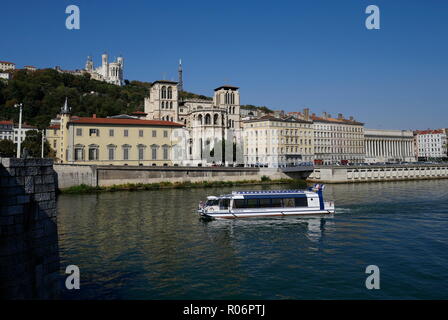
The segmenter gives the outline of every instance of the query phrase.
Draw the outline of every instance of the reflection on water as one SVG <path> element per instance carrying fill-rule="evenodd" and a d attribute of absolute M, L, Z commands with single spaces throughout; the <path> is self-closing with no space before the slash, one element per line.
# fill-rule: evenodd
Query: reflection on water
<path fill-rule="evenodd" d="M 198 203 L 208 195 L 227 193 L 233 190 L 227 188 L 104 193 L 88 195 L 63 195 L 58 198 L 60 244 L 62 265 L 75 264 L 81 268 L 81 291 L 64 293 L 66 298 L 109 299 L 270 299 L 359 298 L 446 298 L 448 293 L 444 286 L 447 269 L 448 180 L 425 181 L 335 185 L 326 187 L 326 198 L 336 201 L 336 215 L 323 217 L 289 217 L 202 221 L 194 213 Z M 365 267 L 370 264 L 379 265 L 381 272 L 381 291 L 371 291 L 364 289 Z"/>

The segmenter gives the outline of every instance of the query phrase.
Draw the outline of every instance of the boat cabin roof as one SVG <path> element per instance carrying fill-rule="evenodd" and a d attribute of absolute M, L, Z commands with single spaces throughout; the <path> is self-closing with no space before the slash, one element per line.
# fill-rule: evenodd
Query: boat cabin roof
<path fill-rule="evenodd" d="M 255 199 L 284 198 L 294 198 L 307 197 L 307 195 L 318 195 L 314 192 L 307 191 L 301 190 L 270 190 L 268 191 L 235 191 L 230 195 L 221 196 L 224 198 L 243 199 Z"/>

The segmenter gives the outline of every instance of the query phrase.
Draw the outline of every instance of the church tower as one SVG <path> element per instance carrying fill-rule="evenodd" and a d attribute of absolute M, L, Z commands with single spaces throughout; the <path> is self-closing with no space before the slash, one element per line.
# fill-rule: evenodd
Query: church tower
<path fill-rule="evenodd" d="M 183 91 L 183 82 L 182 75 L 183 77 L 182 72 L 183 74 L 182 67 L 182 62 L 180 58 L 179 62 L 178 73 L 178 90 L 179 92 Z"/>
<path fill-rule="evenodd" d="M 93 57 L 89 56 L 87 58 L 86 67 L 85 65 L 85 70 L 90 72 L 93 71 L 94 67 L 93 63 L 92 58 Z"/>
<path fill-rule="evenodd" d="M 178 122 L 178 82 L 165 80 L 159 80 L 154 82 L 153 82 L 151 87 L 149 91 L 149 97 L 146 97 L 144 103 L 145 107 L 145 113 L 147 113 L 147 120 L 156 120 L 171 121 Z"/>
<path fill-rule="evenodd" d="M 238 130 L 241 128 L 240 105 L 240 100 L 239 87 L 227 85 L 216 88 L 214 94 L 214 105 L 218 107 L 227 111 L 228 119 L 227 127 L 233 129 Z"/>
<path fill-rule="evenodd" d="M 59 159 L 64 163 L 71 160 L 72 155 L 71 154 L 71 149 L 69 135 L 68 129 L 68 125 L 67 125 L 70 120 L 71 109 L 68 106 L 68 100 L 66 96 L 65 102 L 60 111 L 61 116 L 60 123 L 60 142 L 61 140 L 60 148 L 57 152 Z"/>

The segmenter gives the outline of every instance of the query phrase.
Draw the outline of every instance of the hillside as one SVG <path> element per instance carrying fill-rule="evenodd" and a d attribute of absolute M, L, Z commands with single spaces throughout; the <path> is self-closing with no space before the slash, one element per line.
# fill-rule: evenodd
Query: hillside
<path fill-rule="evenodd" d="M 99 118 L 124 113 L 129 113 L 139 110 L 143 110 L 144 98 L 148 93 L 151 83 L 136 81 L 126 81 L 126 85 L 121 87 L 90 79 L 89 75 L 77 76 L 58 72 L 52 69 L 42 69 L 34 72 L 23 70 L 18 70 L 13 73 L 13 79 L 8 82 L 0 81 L 0 120 L 13 120 L 18 123 L 18 111 L 13 105 L 21 101 L 24 105 L 23 114 L 23 121 L 42 128 L 47 126 L 52 118 L 56 117 L 67 96 L 73 114 L 81 116 L 90 116 L 95 113 Z M 211 99 L 207 97 L 188 92 L 183 92 L 180 97 Z"/>
<path fill-rule="evenodd" d="M 81 116 L 90 116 L 95 113 L 98 117 L 105 117 L 118 114 L 128 114 L 134 111 L 143 110 L 144 100 L 152 83 L 136 81 L 125 81 L 125 85 L 121 87 L 103 82 L 90 79 L 90 75 L 79 76 L 63 73 L 50 69 L 43 69 L 35 71 L 19 70 L 14 71 L 12 80 L 7 81 L 0 81 L 0 120 L 12 120 L 18 123 L 19 113 L 14 104 L 22 102 L 24 106 L 23 113 L 23 121 L 41 128 L 47 127 L 51 119 L 57 115 L 67 96 L 69 105 L 72 109 L 72 113 Z M 180 92 L 180 99 L 203 99 L 209 100 L 213 98 L 188 92 Z M 251 108 L 258 108 L 254 106 L 244 106 Z"/>

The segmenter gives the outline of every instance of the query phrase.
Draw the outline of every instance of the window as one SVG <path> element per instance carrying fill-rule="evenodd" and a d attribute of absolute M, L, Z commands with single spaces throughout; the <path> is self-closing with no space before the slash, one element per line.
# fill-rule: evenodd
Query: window
<path fill-rule="evenodd" d="M 114 145 L 108 145 L 108 160 L 115 160 L 115 150 L 116 146 Z"/>
<path fill-rule="evenodd" d="M 229 206 L 230 200 L 228 199 L 220 199 L 219 202 L 219 209 L 222 210 L 227 210 Z"/>
<path fill-rule="evenodd" d="M 295 206 L 298 207 L 307 207 L 308 205 L 307 197 L 301 197 L 299 198 L 295 198 Z"/>
<path fill-rule="evenodd" d="M 124 132 L 124 137 L 128 137 L 129 135 L 129 133 L 127 129 L 125 129 Z"/>
<path fill-rule="evenodd" d="M 99 133 L 99 129 L 89 129 L 89 136 L 97 136 L 101 135 Z"/>
<path fill-rule="evenodd" d="M 144 135 L 143 131 L 144 130 L 139 130 L 139 137 L 143 137 L 143 133 Z"/>
<path fill-rule="evenodd" d="M 98 154 L 99 154 L 98 150 L 98 146 L 94 145 L 90 145 L 92 146 L 89 146 L 89 160 L 98 160 L 99 158 Z"/>
<path fill-rule="evenodd" d="M 76 136 L 82 136 L 82 128 L 77 128 L 76 131 Z"/>
<path fill-rule="evenodd" d="M 234 202 L 233 207 L 236 208 L 244 208 L 248 207 L 246 205 L 246 200 L 242 199 L 235 199 Z"/>
<path fill-rule="evenodd" d="M 259 207 L 264 208 L 272 207 L 271 206 L 271 199 L 259 199 Z"/>
<path fill-rule="evenodd" d="M 271 202 L 271 207 L 282 207 L 282 202 L 280 198 L 273 198 Z"/>
<path fill-rule="evenodd" d="M 257 208 L 258 206 L 258 199 L 247 199 L 247 208 Z"/>
<path fill-rule="evenodd" d="M 152 132 L 152 137 L 156 137 L 157 136 L 157 132 L 158 131 L 154 130 Z"/>
<path fill-rule="evenodd" d="M 123 151 L 123 159 L 125 160 L 129 160 L 129 148 L 124 148 Z"/>
<path fill-rule="evenodd" d="M 80 145 L 76 145 L 75 148 L 75 161 L 80 161 L 84 160 L 84 146 Z"/>
<path fill-rule="evenodd" d="M 115 130 L 111 129 L 109 131 L 109 136 L 112 137 L 114 136 L 114 131 Z"/>
<path fill-rule="evenodd" d="M 144 154 L 145 146 L 143 145 L 139 145 L 138 148 L 138 160 L 144 160 Z"/>
<path fill-rule="evenodd" d="M 167 138 L 168 136 L 168 131 L 166 130 L 164 130 L 163 134 L 164 138 Z"/>
<path fill-rule="evenodd" d="M 166 145 L 164 145 L 163 148 L 163 160 L 168 160 L 169 156 L 169 147 Z"/>
<path fill-rule="evenodd" d="M 157 146 L 153 145 L 151 148 L 152 161 L 153 160 L 157 160 Z"/>

